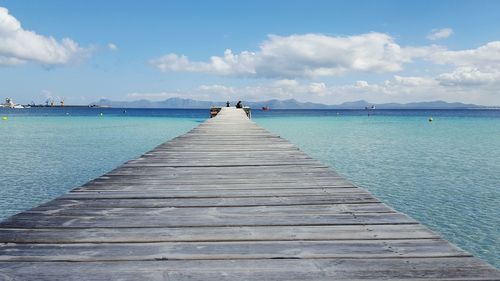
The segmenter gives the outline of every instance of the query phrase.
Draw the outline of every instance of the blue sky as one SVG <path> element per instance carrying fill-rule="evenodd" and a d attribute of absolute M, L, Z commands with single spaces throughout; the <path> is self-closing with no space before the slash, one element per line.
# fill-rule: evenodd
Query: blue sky
<path fill-rule="evenodd" d="M 104 98 L 119 100 L 151 99 L 162 100 L 172 96 L 210 100 L 255 100 L 295 98 L 302 101 L 312 101 L 332 104 L 363 99 L 373 102 L 408 102 L 438 99 L 500 106 L 500 1 L 208 1 L 46 1 L 0 1 L 0 43 L 0 97 L 12 96 L 16 101 L 42 103 L 48 98 L 74 104 L 86 104 Z"/>

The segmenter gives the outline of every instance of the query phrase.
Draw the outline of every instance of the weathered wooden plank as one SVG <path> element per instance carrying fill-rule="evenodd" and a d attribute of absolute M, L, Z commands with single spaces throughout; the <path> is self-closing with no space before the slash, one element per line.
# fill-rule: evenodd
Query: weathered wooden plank
<path fill-rule="evenodd" d="M 361 194 L 333 194 L 306 196 L 284 196 L 262 197 L 244 197 L 222 198 L 154 198 L 150 199 L 146 198 L 136 199 L 104 199 L 100 198 L 92 199 L 81 199 L 77 200 L 57 199 L 41 205 L 43 207 L 48 209 L 53 208 L 58 208 L 62 206 L 85 209 L 86 208 L 118 207 L 139 208 L 162 207 L 196 207 L 229 206 L 272 206 L 295 205 L 339 204 L 346 203 L 374 203 L 381 202 L 370 194 L 359 193 Z"/>
<path fill-rule="evenodd" d="M 231 161 L 232 162 L 227 161 L 218 163 L 211 160 L 204 160 L 196 161 L 194 160 L 191 162 L 175 160 L 168 161 L 162 161 L 158 163 L 148 163 L 132 162 L 128 165 L 132 167 L 132 163 L 144 167 L 177 167 L 181 168 L 200 167 L 228 167 L 237 166 L 242 167 L 261 166 L 264 168 L 267 166 L 278 166 L 309 165 L 307 164 L 315 165 L 316 163 L 312 161 L 307 162 L 303 160 L 297 161 L 290 160 L 292 161 L 283 162 L 278 160 L 268 161 L 257 160 L 255 161 L 243 161 L 245 160 Z"/>
<path fill-rule="evenodd" d="M 310 185 L 323 186 L 327 187 L 332 186 L 350 186 L 349 183 L 338 180 L 330 180 L 324 181 L 319 179 L 315 180 L 307 181 L 303 179 L 299 179 L 295 180 L 291 179 L 274 179 L 262 178 L 262 180 L 250 179 L 247 180 L 243 179 L 212 179 L 208 181 L 183 179 L 173 179 L 158 177 L 147 177 L 143 178 L 143 182 L 141 184 L 141 178 L 134 178 L 112 179 L 104 176 L 98 178 L 90 183 L 88 184 L 112 184 L 116 183 L 120 184 L 129 185 L 141 186 L 142 184 L 147 185 L 160 185 L 158 184 L 167 185 L 212 185 L 216 184 L 226 186 L 224 185 L 245 184 L 267 185 L 270 187 L 278 185 L 279 186 L 302 186 L 302 182 L 306 186 Z"/>
<path fill-rule="evenodd" d="M 424 239 L 439 238 L 437 234 L 433 233 L 423 226 L 418 224 L 410 224 L 406 225 L 347 225 L 325 226 L 261 226 L 245 227 L 191 227 L 185 228 L 181 227 L 155 228 L 122 228 L 118 229 L 110 228 L 52 229 L 48 228 L 24 229 L 6 228 L 0 229 L 0 243 L 112 243 L 163 242 L 178 242 L 257 241 L 289 241 L 300 240 L 304 241 L 325 240 L 340 240 L 411 239 Z"/>
<path fill-rule="evenodd" d="M 314 177 L 323 178 L 329 180 L 345 180 L 339 176 L 333 176 L 333 173 L 322 171 L 307 171 L 303 169 L 274 170 L 272 166 L 262 172 L 259 169 L 251 170 L 249 169 L 255 167 L 244 167 L 245 171 L 233 171 L 229 167 L 225 173 L 221 173 L 215 169 L 213 169 L 203 172 L 193 171 L 193 169 L 182 169 L 184 170 L 175 169 L 171 171 L 165 169 L 171 167 L 153 167 L 146 169 L 142 167 L 137 168 L 127 166 L 122 169 L 108 173 L 107 177 L 136 176 L 156 176 L 159 172 L 163 176 L 167 175 L 173 177 L 181 177 L 200 176 L 210 178 L 214 177 L 219 178 L 228 178 L 233 179 L 256 176 L 275 178 L 279 176 L 286 176 L 290 178 L 295 178 Z"/>
<path fill-rule="evenodd" d="M 337 194 L 346 194 L 346 196 L 364 194 L 368 196 L 369 194 L 359 190 L 346 188 L 330 190 L 329 188 L 312 188 L 310 189 L 270 189 L 248 190 L 219 190 L 215 189 L 211 190 L 184 191 L 176 190 L 165 191 L 155 190 L 151 190 L 147 192 L 139 191 L 89 191 L 81 190 L 77 192 L 70 192 L 60 197 L 64 199 L 129 199 L 133 198 L 137 199 L 144 198 L 216 198 L 247 197 L 264 197 L 287 196 L 325 195 L 334 193 Z"/>
<path fill-rule="evenodd" d="M 254 184 L 250 183 L 230 184 L 225 185 L 212 183 L 198 184 L 177 184 L 173 185 L 168 183 L 150 183 L 141 185 L 128 183 L 107 183 L 96 183 L 87 185 L 73 189 L 71 192 L 94 191 L 99 191 L 103 192 L 110 191 L 133 191 L 140 190 L 144 192 L 155 191 L 160 191 L 165 192 L 172 191 L 185 190 L 189 192 L 200 191 L 223 190 L 223 191 L 238 190 L 257 191 L 263 189 L 281 190 L 314 189 L 326 189 L 333 191 L 332 189 L 355 189 L 355 187 L 355 186 L 341 184 L 337 185 L 320 185 L 312 183 L 307 185 L 275 184 Z M 359 192 L 359 189 L 356 189 Z"/>
<path fill-rule="evenodd" d="M 140 213 L 146 216 L 194 216 L 210 214 L 211 215 L 236 215 L 245 216 L 266 215 L 270 216 L 289 215 L 323 215 L 327 214 L 358 213 L 395 213 L 395 211 L 381 203 L 368 203 L 366 204 L 346 204 L 324 205 L 277 206 L 226 207 L 207 207 L 201 208 L 183 207 L 143 208 Z M 137 208 L 120 208 L 106 207 L 95 209 L 81 209 L 63 207 L 59 208 L 35 208 L 25 212 L 25 214 L 41 214 L 45 215 L 82 216 L 108 216 L 112 215 L 135 216 L 138 212 Z"/>
<path fill-rule="evenodd" d="M 193 280 L 220 281 L 246 280 L 251 281 L 273 280 L 282 281 L 299 281 L 308 280 L 315 281 L 338 280 L 487 280 L 499 280 L 500 274 L 496 270 L 474 258 L 464 257 L 459 258 L 365 259 L 287 259 L 243 260 L 195 260 L 143 262 L 139 261 L 109 262 L 14 262 L 6 262 L 0 263 L 0 276 L 8 280 L 37 280 L 41 281 L 94 280 L 168 280 L 189 281 Z"/>
<path fill-rule="evenodd" d="M 452 246 L 442 239 L 414 239 L 410 240 L 360 240 L 338 241 L 269 241 L 219 242 L 190 242 L 114 243 L 58 244 L 6 244 L 0 245 L 0 261 L 95 261 L 128 261 L 132 260 L 141 261 L 193 259 L 199 260 L 208 259 L 263 259 L 296 258 L 304 259 L 313 258 L 354 258 L 437 257 L 463 257 L 472 255 Z"/>
<path fill-rule="evenodd" d="M 246 216 L 243 220 L 242 216 L 234 215 L 214 215 L 208 214 L 196 216 L 170 216 L 166 217 L 156 216 L 149 216 L 139 213 L 133 216 L 114 216 L 110 215 L 106 216 L 64 216 L 21 213 L 10 218 L 2 222 L 1 227 L 24 228 L 83 228 L 100 227 L 104 228 L 141 227 L 191 227 L 214 226 L 281 226 L 316 225 L 360 225 L 383 224 L 415 224 L 416 221 L 403 214 L 397 213 L 371 213 L 349 214 L 319 215 L 293 215 L 271 216 L 262 215 Z"/>
<path fill-rule="evenodd" d="M 324 186 L 347 185 L 352 186 L 351 184 L 344 180 L 336 178 L 322 177 L 309 177 L 310 181 L 305 178 L 293 178 L 295 177 L 286 178 L 281 176 L 277 177 L 261 177 L 259 181 L 257 176 L 253 176 L 250 178 L 232 178 L 225 176 L 218 177 L 215 175 L 212 177 L 208 177 L 206 181 L 203 181 L 204 177 L 202 176 L 193 175 L 192 177 L 186 176 L 179 178 L 165 173 L 164 175 L 152 176 L 127 175 L 119 176 L 108 175 L 97 178 L 88 184 L 102 183 L 109 184 L 107 183 L 134 184 L 140 185 L 142 179 L 146 184 L 149 183 L 160 182 L 163 184 L 187 184 L 191 185 L 222 184 L 261 184 L 259 185 L 268 184 L 287 184 L 291 186 L 310 185 L 326 185 Z"/>
<path fill-rule="evenodd" d="M 264 170 L 260 168 L 256 167 L 230 167 L 222 171 L 216 169 L 204 168 L 192 168 L 188 170 L 184 169 L 166 167 L 150 168 L 146 171 L 155 172 L 166 172 L 170 171 L 181 174 L 185 173 L 189 173 L 210 174 L 214 172 L 227 174 L 242 173 L 248 173 L 252 171 L 265 174 L 272 172 L 280 172 L 294 174 L 292 173 L 297 173 L 318 172 L 325 173 L 336 176 L 341 178 L 341 176 L 327 167 L 319 165 L 313 165 L 306 167 L 297 166 L 289 167 L 282 167 L 278 166 L 274 167 L 270 167 Z M 128 170 L 133 171 L 137 171 L 146 170 L 139 167 L 130 167 L 127 165 L 123 165 L 107 174 L 109 175 L 116 171 L 124 172 Z M 200 153 L 201 156 L 206 153 Z M 300 176 L 301 174 L 296 175 Z"/>

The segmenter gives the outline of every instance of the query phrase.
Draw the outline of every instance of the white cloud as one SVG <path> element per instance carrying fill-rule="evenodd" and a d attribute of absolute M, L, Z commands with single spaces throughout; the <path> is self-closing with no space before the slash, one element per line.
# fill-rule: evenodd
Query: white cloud
<path fill-rule="evenodd" d="M 433 86 L 437 85 L 436 84 L 434 80 L 426 77 L 424 77 L 406 76 L 406 77 L 395 75 L 394 78 L 394 83 L 395 83 L 401 86 L 412 87 Z"/>
<path fill-rule="evenodd" d="M 184 94 L 185 93 L 177 92 L 157 92 L 149 93 L 145 92 L 143 93 L 135 92 L 133 93 L 129 93 L 126 97 L 133 99 L 144 99 L 157 100 L 161 100 L 170 98 L 174 97 L 178 97 Z"/>
<path fill-rule="evenodd" d="M 230 87 L 222 85 L 215 84 L 213 85 L 201 85 L 198 89 L 199 92 L 213 93 L 217 93 L 225 95 L 228 95 L 235 94 L 235 89 L 232 87 Z"/>
<path fill-rule="evenodd" d="M 449 73 L 442 73 L 435 78 L 444 86 L 473 86 L 498 84 L 500 89 L 500 41 L 493 41 L 474 49 L 461 50 L 455 51 L 445 50 L 435 53 L 430 56 L 431 60 L 438 64 L 451 65 L 457 67 Z"/>
<path fill-rule="evenodd" d="M 218 101 L 225 100 L 232 95 L 237 93 L 233 87 L 215 84 L 211 85 L 202 85 L 198 87 L 193 90 L 175 91 L 151 92 L 135 92 L 127 94 L 127 98 L 132 100 L 141 99 L 146 99 L 160 101 L 165 99 L 178 97 L 191 98 L 202 100 L 216 100 Z"/>
<path fill-rule="evenodd" d="M 448 64 L 460 66 L 474 66 L 483 68 L 488 67 L 492 67 L 500 69 L 500 41 L 493 41 L 486 44 L 475 49 L 461 50 L 457 51 L 453 51 L 445 50 L 434 53 L 430 56 L 433 61 L 440 64 Z"/>
<path fill-rule="evenodd" d="M 441 46 L 434 45 L 426 46 L 407 46 L 403 47 L 396 43 L 391 36 L 381 33 L 369 33 L 345 37 L 314 34 L 283 36 L 270 35 L 260 46 L 259 50 L 255 52 L 245 51 L 235 55 L 229 48 L 222 57 L 212 56 L 209 61 L 192 61 L 186 56 L 174 54 L 169 54 L 150 62 L 164 72 L 197 72 L 221 75 L 246 76 L 260 78 L 279 78 L 282 84 L 286 79 L 307 78 L 317 78 L 323 76 L 335 76 L 350 72 L 391 73 L 401 71 L 405 65 L 420 57 L 429 63 L 456 66 L 455 70 L 435 76 L 432 81 L 443 86 L 462 85 L 494 84 L 498 79 L 500 71 L 500 41 L 493 41 L 474 49 L 458 50 L 449 50 Z M 454 32 L 449 28 L 434 30 L 431 37 L 436 39 L 448 37 Z M 422 81 L 415 78 L 407 78 L 401 79 L 395 76 L 394 82 L 418 85 L 429 80 Z M 322 88 L 317 88 L 320 84 L 315 86 L 318 92 L 324 92 Z"/>
<path fill-rule="evenodd" d="M 488 72 L 483 72 L 477 68 L 471 67 L 460 67 L 449 73 L 444 73 L 438 76 L 437 79 L 442 85 L 449 86 L 475 86 L 495 83 L 500 84 L 500 70 L 492 70 Z"/>
<path fill-rule="evenodd" d="M 236 87 L 222 85 L 218 84 L 206 85 L 202 85 L 192 90 L 168 92 L 148 93 L 131 93 L 126 96 L 130 99 L 138 99 L 143 98 L 155 100 L 162 100 L 167 98 L 176 97 L 191 98 L 201 100 L 223 101 L 229 99 L 250 100 L 275 99 L 283 99 L 292 98 L 296 95 L 300 94 L 304 94 L 312 92 L 316 95 L 321 95 L 327 86 L 322 83 L 312 83 L 302 84 L 295 80 L 285 79 L 283 80 L 278 80 L 267 83 L 250 86 Z"/>
<path fill-rule="evenodd" d="M 492 76 L 470 70 L 463 69 L 460 73 L 443 74 L 438 77 L 405 76 L 395 75 L 390 79 L 384 81 L 372 83 L 364 80 L 359 80 L 352 83 L 338 85 L 334 84 L 328 85 L 323 82 L 309 82 L 290 79 L 284 79 L 264 82 L 260 84 L 238 87 L 217 84 L 213 85 L 203 85 L 188 91 L 183 91 L 159 93 L 139 93 L 129 94 L 128 98 L 147 98 L 161 100 L 171 97 L 179 97 L 213 101 L 237 100 L 258 101 L 273 99 L 292 99 L 333 104 L 363 99 L 374 103 L 442 100 L 468 102 L 482 104 L 500 104 L 500 99 L 497 95 L 500 84 L 500 73 Z M 474 92 L 470 91 L 470 85 L 474 85 Z"/>
<path fill-rule="evenodd" d="M 324 96 L 327 92 L 327 88 L 325 83 L 321 82 L 322 83 L 313 83 L 315 82 L 308 84 L 308 89 L 310 93 L 316 94 L 320 96 Z"/>
<path fill-rule="evenodd" d="M 390 35 L 379 33 L 370 33 L 354 36 L 343 37 L 314 34 L 283 36 L 270 35 L 255 52 L 246 51 L 235 54 L 230 50 L 226 50 L 223 56 L 213 56 L 207 61 L 192 61 L 185 56 L 172 53 L 150 62 L 164 72 L 197 72 L 214 74 L 276 79 L 255 85 L 235 88 L 222 85 L 202 86 L 188 93 L 182 92 L 179 96 L 187 95 L 194 98 L 202 97 L 207 100 L 224 99 L 229 96 L 244 100 L 283 99 L 293 98 L 329 103 L 361 99 L 377 102 L 434 100 L 438 99 L 485 104 L 500 104 L 500 41 L 492 41 L 476 48 L 461 50 L 449 50 L 442 46 L 433 45 L 425 46 L 399 46 Z M 426 63 L 429 73 L 433 73 L 433 66 L 440 65 L 451 66 L 451 70 L 423 77 L 417 76 L 405 76 L 403 71 L 387 80 L 374 83 L 362 80 L 350 84 L 338 85 L 331 85 L 318 81 L 320 77 L 341 75 L 348 72 L 396 73 L 417 59 L 421 59 Z"/>
<path fill-rule="evenodd" d="M 55 65 L 66 64 L 75 58 L 86 53 L 86 50 L 78 46 L 78 44 L 69 38 L 63 38 L 60 42 L 52 37 L 43 36 L 31 31 L 23 29 L 20 22 L 16 18 L 12 16 L 6 8 L 0 7 L 0 65 L 12 65 L 21 64 L 27 62 L 36 62 L 45 65 Z"/>
<path fill-rule="evenodd" d="M 108 49 L 112 51 L 116 51 L 118 48 L 116 44 L 112 43 L 108 43 L 107 48 L 108 46 Z"/>
<path fill-rule="evenodd" d="M 293 78 L 327 76 L 334 76 L 354 71 L 360 71 L 381 73 L 402 71 L 404 63 L 410 63 L 413 59 L 426 56 L 440 48 L 435 46 L 423 47 L 400 47 L 391 36 L 381 33 L 369 33 L 359 35 L 343 37 L 339 36 L 330 36 L 319 34 L 310 34 L 285 36 L 269 35 L 267 40 L 263 42 L 257 52 L 245 51 L 235 55 L 229 48 L 225 51 L 223 56 L 212 56 L 209 61 L 192 61 L 186 56 L 172 53 L 150 61 L 152 65 L 165 72 L 197 72 L 221 75 L 229 75 L 259 77 Z"/>
<path fill-rule="evenodd" d="M 150 63 L 154 65 L 163 72 L 199 72 L 212 73 L 222 75 L 248 75 L 255 74 L 254 65 L 258 58 L 254 53 L 247 52 L 243 52 L 237 55 L 233 54 L 231 50 L 226 49 L 223 57 L 212 56 L 209 62 L 193 62 L 183 55 L 180 56 L 172 53 L 150 61 Z"/>
<path fill-rule="evenodd" d="M 449 37 L 453 34 L 453 30 L 450 28 L 443 28 L 441 29 L 433 29 L 427 37 L 427 38 L 431 40 L 435 40 L 444 39 Z"/>
<path fill-rule="evenodd" d="M 0 65 L 5 65 L 3 66 L 10 65 L 16 65 L 23 64 L 24 62 L 24 61 L 14 57 L 10 57 L 2 56 L 0 54 Z"/>

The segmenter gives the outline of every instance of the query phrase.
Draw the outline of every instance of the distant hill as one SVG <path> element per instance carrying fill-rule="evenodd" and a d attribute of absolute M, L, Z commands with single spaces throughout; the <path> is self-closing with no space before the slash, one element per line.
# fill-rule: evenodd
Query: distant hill
<path fill-rule="evenodd" d="M 486 108 L 486 107 L 472 104 L 456 103 L 450 103 L 443 101 L 417 102 L 403 104 L 399 103 L 394 103 L 374 104 L 363 100 L 348 102 L 336 105 L 329 105 L 318 103 L 304 102 L 300 102 L 294 99 L 282 100 L 272 99 L 272 100 L 256 102 L 247 102 L 243 101 L 243 104 L 255 108 L 262 108 L 264 105 L 273 109 L 363 109 L 366 107 L 374 106 L 378 109 L 471 109 Z M 102 99 L 92 104 L 119 108 L 201 108 L 205 109 L 214 106 L 226 106 L 224 101 L 217 102 L 201 101 L 191 99 L 175 98 L 170 98 L 163 101 L 152 101 L 143 99 L 134 101 L 114 101 L 107 99 Z"/>

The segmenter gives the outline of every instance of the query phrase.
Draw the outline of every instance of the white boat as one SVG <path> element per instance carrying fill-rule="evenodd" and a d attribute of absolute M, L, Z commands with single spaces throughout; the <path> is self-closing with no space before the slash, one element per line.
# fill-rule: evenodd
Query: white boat
<path fill-rule="evenodd" d="M 6 98 L 4 104 L 0 104 L 0 107 L 4 107 L 16 109 L 22 109 L 26 108 L 24 106 L 19 104 L 15 104 L 11 98 Z"/>

